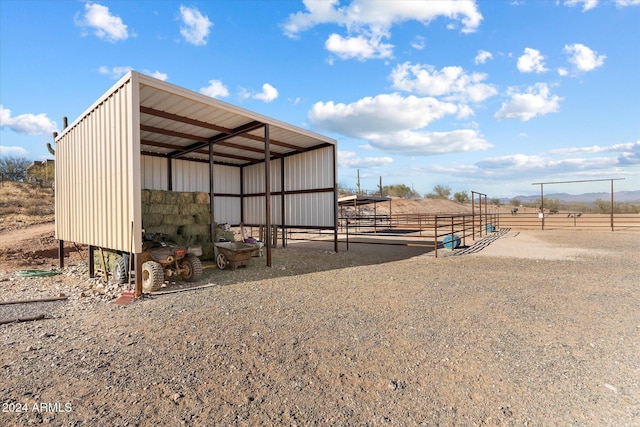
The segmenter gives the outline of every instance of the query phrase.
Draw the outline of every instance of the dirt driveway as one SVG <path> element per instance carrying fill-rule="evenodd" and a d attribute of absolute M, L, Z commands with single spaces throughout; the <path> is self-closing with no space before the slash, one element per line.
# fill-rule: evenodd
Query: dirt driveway
<path fill-rule="evenodd" d="M 103 301 L 85 276 L 76 276 L 82 257 L 70 258 L 70 267 L 62 275 L 45 278 L 16 278 L 12 271 L 0 272 L 0 290 L 3 300 L 64 292 L 70 299 L 28 309 L 47 313 L 45 320 L 0 325 L 1 425 L 29 425 L 42 422 L 54 425 L 110 426 L 115 425 L 580 425 L 640 425 L 640 295 L 638 291 L 640 234 L 619 232 L 507 231 L 479 250 L 466 255 L 435 258 L 426 248 L 353 244 L 348 252 L 332 253 L 332 243 L 298 243 L 274 251 L 274 268 L 266 268 L 263 259 L 253 258 L 248 268 L 235 271 L 207 269 L 201 284 L 216 284 L 202 289 L 147 298 L 124 307 Z M 22 308 L 0 305 L 0 318 Z"/>

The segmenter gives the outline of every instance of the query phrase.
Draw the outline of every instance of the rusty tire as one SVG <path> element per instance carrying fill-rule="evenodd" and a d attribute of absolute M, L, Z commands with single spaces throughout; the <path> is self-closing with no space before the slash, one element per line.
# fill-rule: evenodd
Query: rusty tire
<path fill-rule="evenodd" d="M 162 286 L 164 282 L 164 270 L 161 264 L 157 262 L 153 261 L 148 261 L 142 264 L 142 286 L 143 292 L 148 293 L 153 292 L 159 290 Z"/>
<path fill-rule="evenodd" d="M 183 271 L 181 274 L 181 278 L 186 281 L 197 281 L 202 275 L 202 264 L 199 258 L 192 254 L 187 254 L 185 258 L 180 262 L 180 266 Z"/>

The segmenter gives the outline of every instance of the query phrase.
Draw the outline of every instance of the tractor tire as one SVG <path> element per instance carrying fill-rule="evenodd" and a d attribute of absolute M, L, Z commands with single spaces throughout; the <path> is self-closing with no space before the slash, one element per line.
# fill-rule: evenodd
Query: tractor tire
<path fill-rule="evenodd" d="M 148 261 L 142 264 L 142 286 L 143 292 L 148 293 L 153 292 L 159 290 L 162 286 L 164 282 L 164 269 L 160 263 L 153 261 Z"/>
<path fill-rule="evenodd" d="M 202 264 L 199 258 L 192 254 L 187 254 L 180 262 L 180 267 L 184 270 L 181 274 L 181 278 L 185 281 L 191 282 L 196 281 L 201 278 L 202 274 Z"/>
<path fill-rule="evenodd" d="M 124 255 L 118 259 L 114 265 L 113 277 L 116 284 L 125 284 L 129 282 L 129 255 Z"/>

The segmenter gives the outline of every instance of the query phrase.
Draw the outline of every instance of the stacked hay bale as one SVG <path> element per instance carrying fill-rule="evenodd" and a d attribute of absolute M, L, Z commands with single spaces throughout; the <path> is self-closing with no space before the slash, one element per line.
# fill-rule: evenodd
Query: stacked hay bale
<path fill-rule="evenodd" d="M 141 200 L 143 227 L 147 235 L 152 234 L 158 234 L 166 236 L 166 241 L 182 245 L 201 245 L 203 250 L 202 259 L 212 259 L 214 255 L 210 229 L 211 224 L 209 200 L 209 194 L 200 192 L 178 192 L 154 190 L 143 190 Z M 229 236 L 220 234 L 221 232 L 216 226 L 216 241 L 222 237 L 233 241 L 233 233 Z"/>
<path fill-rule="evenodd" d="M 210 229 L 211 221 L 210 217 L 209 194 L 200 192 L 177 192 L 154 190 L 143 190 L 141 196 L 142 225 L 147 236 L 156 234 L 161 235 L 165 242 L 181 245 L 198 245 L 202 247 L 203 255 L 199 258 L 206 260 L 214 258 L 214 252 Z M 104 271 L 103 258 L 109 272 L 113 273 L 113 266 L 120 255 L 112 250 L 104 249 L 103 251 L 97 250 L 93 253 L 96 267 Z M 222 239 L 234 241 L 234 233 L 230 231 L 222 231 L 215 223 L 216 237 L 215 241 Z"/>

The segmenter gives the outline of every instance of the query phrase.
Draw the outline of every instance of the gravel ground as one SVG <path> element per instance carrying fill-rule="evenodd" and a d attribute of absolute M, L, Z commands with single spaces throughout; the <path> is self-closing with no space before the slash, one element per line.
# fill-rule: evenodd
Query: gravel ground
<path fill-rule="evenodd" d="M 332 253 L 332 243 L 298 243 L 274 251 L 274 268 L 265 267 L 263 258 L 254 258 L 248 267 L 231 272 L 208 268 L 198 285 L 215 284 L 204 289 L 147 297 L 124 307 L 108 302 L 113 294 L 88 280 L 81 264 L 67 268 L 62 275 L 45 278 L 17 278 L 10 271 L 0 272 L 0 289 L 3 301 L 66 294 L 70 299 L 46 304 L 0 305 L 0 319 L 26 312 L 46 313 L 46 320 L 0 325 L 1 426 L 37 424 L 103 426 L 128 425 L 573 425 L 613 426 L 640 425 L 640 364 L 639 263 L 640 235 L 636 232 L 511 231 L 464 255 L 434 258 L 427 248 L 352 244 L 349 252 Z"/>

